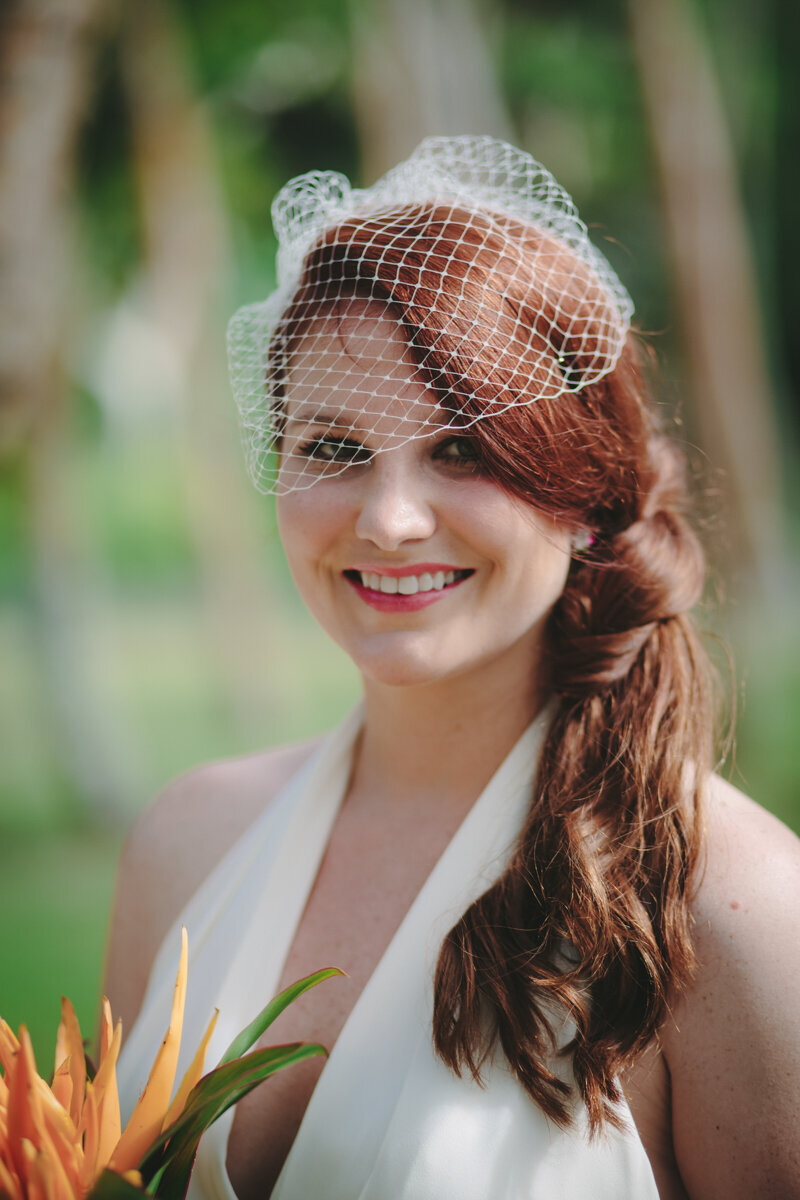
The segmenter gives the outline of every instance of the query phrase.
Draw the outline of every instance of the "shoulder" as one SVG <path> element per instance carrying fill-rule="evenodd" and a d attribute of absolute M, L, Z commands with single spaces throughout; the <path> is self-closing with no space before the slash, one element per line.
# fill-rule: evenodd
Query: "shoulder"
<path fill-rule="evenodd" d="M 237 758 L 209 763 L 187 772 L 168 785 L 140 817 L 126 839 L 120 859 L 108 950 L 105 989 L 114 1010 L 129 1028 L 140 1006 L 153 960 L 168 929 L 205 878 L 315 750 L 320 739 L 313 740 Z"/>
<path fill-rule="evenodd" d="M 800 840 L 776 819 L 725 781 L 713 776 L 707 787 L 705 813 L 705 857 L 693 903 L 698 970 L 692 986 L 679 998 L 663 1029 L 663 1046 L 672 1081 L 673 1135 L 677 1157 L 688 1192 L 693 1198 L 724 1194 L 732 1199 L 755 1195 L 788 1196 L 800 1193 L 800 1003 Z"/>
<path fill-rule="evenodd" d="M 763 932 L 766 925 L 778 931 L 784 927 L 788 903 L 800 901 L 800 839 L 781 822 L 733 786 L 717 776 L 711 776 L 705 794 L 704 821 L 704 854 L 692 907 L 698 942 L 709 952 L 731 937 L 747 940 L 757 929 Z"/>
<path fill-rule="evenodd" d="M 186 900 L 223 855 L 257 818 L 304 763 L 318 744 L 317 739 L 241 757 L 213 762 L 192 769 L 171 782 L 143 813 L 129 834 L 123 850 L 122 864 L 145 868 L 146 864 L 161 859 L 173 862 L 179 870 L 178 889 L 189 888 Z"/>
<path fill-rule="evenodd" d="M 754 994 L 767 988 L 773 996 L 775 987 L 795 972 L 794 983 L 798 985 L 798 923 L 800 919 L 800 839 L 781 822 L 727 782 L 715 776 L 710 779 L 705 798 L 705 851 L 692 908 L 700 967 L 699 980 L 721 977 L 728 982 L 735 971 Z"/>

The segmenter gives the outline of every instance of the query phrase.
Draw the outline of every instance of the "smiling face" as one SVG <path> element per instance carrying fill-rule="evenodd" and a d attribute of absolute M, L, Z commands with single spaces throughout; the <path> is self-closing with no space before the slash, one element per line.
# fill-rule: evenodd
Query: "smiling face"
<path fill-rule="evenodd" d="M 319 623 L 349 655 L 366 678 L 393 685 L 424 684 L 474 671 L 489 663 L 536 663 L 545 619 L 563 589 L 570 561 L 570 532 L 503 490 L 481 472 L 478 441 L 443 422 L 432 392 L 422 383 L 396 321 L 385 316 L 379 304 L 353 300 L 346 315 L 328 310 L 313 321 L 289 365 L 285 389 L 285 429 L 281 449 L 281 470 L 294 471 L 301 460 L 316 478 L 313 486 L 278 497 L 278 524 L 291 570 L 303 599 Z"/>

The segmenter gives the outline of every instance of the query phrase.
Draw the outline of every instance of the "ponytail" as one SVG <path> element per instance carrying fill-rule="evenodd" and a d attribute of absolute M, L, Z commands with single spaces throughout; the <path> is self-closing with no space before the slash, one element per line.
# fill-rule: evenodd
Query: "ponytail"
<path fill-rule="evenodd" d="M 550 618 L 548 637 L 550 683 L 560 700 L 543 751 L 530 813 L 505 873 L 461 918 L 442 945 L 435 978 L 434 1041 L 439 1056 L 458 1073 L 466 1068 L 479 1078 L 486 1014 L 513 1072 L 536 1103 L 558 1124 L 569 1124 L 570 1089 L 552 1068 L 554 1004 L 574 1022 L 573 1071 L 593 1128 L 619 1123 L 617 1075 L 652 1040 L 665 1016 L 670 994 L 686 986 L 695 966 L 688 899 L 701 848 L 700 791 L 711 756 L 709 674 L 705 656 L 687 612 L 701 594 L 704 556 L 681 511 L 680 461 L 671 443 L 654 433 L 648 440 L 646 484 L 632 522 L 620 530 L 598 531 L 590 552 L 574 562 L 565 591 Z"/>

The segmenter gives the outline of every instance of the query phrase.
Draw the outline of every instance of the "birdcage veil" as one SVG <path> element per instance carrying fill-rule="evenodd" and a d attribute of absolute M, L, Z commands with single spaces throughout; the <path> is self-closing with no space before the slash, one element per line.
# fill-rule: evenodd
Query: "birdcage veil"
<path fill-rule="evenodd" d="M 634 311 L 631 300 L 606 258 L 593 244 L 569 194 L 528 154 L 492 137 L 426 138 L 412 155 L 366 189 L 353 188 L 341 173 L 313 171 L 288 181 L 276 197 L 271 210 L 278 243 L 276 289 L 265 300 L 240 308 L 230 321 L 228 336 L 230 376 L 240 415 L 248 467 L 257 487 L 264 492 L 285 492 L 337 476 L 370 456 L 451 425 L 460 431 L 509 407 L 581 390 L 614 370 Z M 392 385 L 378 339 L 386 340 L 386 319 L 396 323 L 411 348 L 418 371 L 438 401 L 428 421 L 395 404 L 388 422 L 386 396 Z M 330 370 L 321 369 L 317 349 L 325 323 L 345 321 L 355 331 L 374 385 L 360 384 L 356 404 Z M 377 323 L 371 301 L 380 303 L 384 321 Z"/>

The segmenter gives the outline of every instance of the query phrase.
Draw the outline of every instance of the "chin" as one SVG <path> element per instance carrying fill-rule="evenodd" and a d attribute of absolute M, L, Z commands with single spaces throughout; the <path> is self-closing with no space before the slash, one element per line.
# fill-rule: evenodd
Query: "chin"
<path fill-rule="evenodd" d="M 424 687 L 438 682 L 444 677 L 427 670 L 421 669 L 417 671 L 399 668 L 395 671 L 376 671 L 366 670 L 362 672 L 363 676 L 371 681 L 390 688 L 409 688 Z"/>
<path fill-rule="evenodd" d="M 352 656 L 361 674 L 370 680 L 389 687 L 410 687 L 430 685 L 468 668 L 466 663 L 445 663 L 432 655 L 430 646 L 407 646 L 376 650 L 371 653 Z"/>

